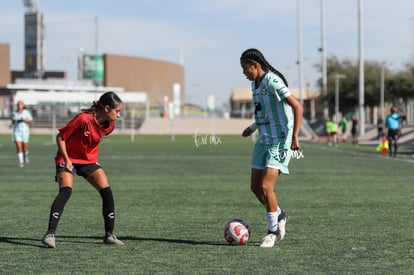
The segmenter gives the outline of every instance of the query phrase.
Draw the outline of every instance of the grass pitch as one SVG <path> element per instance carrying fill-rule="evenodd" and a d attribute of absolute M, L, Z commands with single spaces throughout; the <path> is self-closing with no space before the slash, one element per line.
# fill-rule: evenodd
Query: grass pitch
<path fill-rule="evenodd" d="M 31 162 L 23 168 L 18 167 L 13 144 L 10 137 L 3 135 L 0 139 L 0 202 L 1 219 L 0 242 L 0 273 L 15 274 L 216 274 L 356 274 L 412 274 L 414 270 L 414 222 L 412 216 L 414 201 L 412 196 L 414 192 L 413 159 L 409 154 L 403 154 L 396 159 L 388 159 L 375 152 L 375 147 L 355 147 L 344 145 L 334 148 L 322 144 L 302 143 L 304 158 L 290 161 L 291 176 L 280 176 L 276 189 L 281 206 L 290 213 L 285 241 L 270 250 L 256 246 L 267 232 L 264 211 L 249 190 L 250 160 L 254 143 L 249 139 L 227 136 L 216 138 L 206 137 L 195 142 L 192 136 L 177 136 L 172 143 L 171 137 L 153 136 L 138 136 L 133 143 L 128 136 L 110 136 L 101 143 L 100 163 L 107 173 L 114 193 L 117 216 L 115 234 L 126 243 L 121 247 L 102 245 L 103 221 L 101 214 L 101 201 L 98 193 L 80 177 L 75 177 L 75 188 L 66 207 L 57 231 L 57 249 L 46 249 L 39 242 L 46 230 L 50 206 L 57 192 L 57 185 L 54 181 L 54 157 L 56 146 L 49 136 L 32 136 L 29 146 Z M 251 242 L 243 246 L 231 246 L 226 244 L 223 237 L 223 225 L 232 218 L 245 218 L 252 226 Z"/>

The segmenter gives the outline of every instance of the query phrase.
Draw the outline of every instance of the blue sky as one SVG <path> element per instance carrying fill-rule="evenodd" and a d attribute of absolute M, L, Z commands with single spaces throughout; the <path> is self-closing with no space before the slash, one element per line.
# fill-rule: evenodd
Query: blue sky
<path fill-rule="evenodd" d="M 95 53 L 95 17 L 98 17 L 98 54 L 109 53 L 157 59 L 177 63 L 184 61 L 186 81 L 185 86 L 187 101 L 205 106 L 209 95 L 215 95 L 217 105 L 228 101 L 232 88 L 249 87 L 249 83 L 242 74 L 239 62 L 240 53 L 251 46 L 260 49 L 271 64 L 286 75 L 291 87 L 298 87 L 298 66 L 296 1 L 275 0 L 103 0 L 37 0 L 38 7 L 43 12 L 46 30 L 45 43 L 45 69 L 50 70 L 66 70 L 70 79 L 76 79 L 77 56 L 80 48 L 85 48 L 88 53 Z M 363 0 L 364 26 L 364 52 L 366 60 L 381 62 L 385 61 L 392 70 L 399 70 L 414 57 L 414 0 Z M 325 0 L 327 54 L 358 61 L 358 0 Z M 316 82 L 320 75 L 314 68 L 314 64 L 320 63 L 321 55 L 318 49 L 321 45 L 320 0 L 302 0 L 302 38 L 304 69 L 304 80 L 316 89 Z M 23 15 L 25 11 L 22 0 L 0 0 L 0 41 L 11 45 L 11 67 L 15 70 L 23 69 L 24 42 L 23 29 Z"/>

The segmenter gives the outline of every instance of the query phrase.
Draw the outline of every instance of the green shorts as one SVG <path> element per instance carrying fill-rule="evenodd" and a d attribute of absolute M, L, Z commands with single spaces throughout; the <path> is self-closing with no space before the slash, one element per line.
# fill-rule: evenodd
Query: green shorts
<path fill-rule="evenodd" d="M 263 170 L 267 167 L 275 169 L 279 169 L 281 173 L 289 174 L 288 165 L 292 155 L 292 151 L 290 148 L 290 144 L 265 144 L 257 142 L 254 149 L 252 160 L 252 168 L 254 169 Z"/>

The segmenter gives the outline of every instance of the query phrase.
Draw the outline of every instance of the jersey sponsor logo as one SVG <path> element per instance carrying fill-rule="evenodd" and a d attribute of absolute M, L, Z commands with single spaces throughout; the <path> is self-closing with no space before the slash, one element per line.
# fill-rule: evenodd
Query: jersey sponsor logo
<path fill-rule="evenodd" d="M 259 114 L 257 113 L 260 112 L 262 110 L 262 106 L 260 102 L 254 102 L 255 108 L 255 115 Z"/>

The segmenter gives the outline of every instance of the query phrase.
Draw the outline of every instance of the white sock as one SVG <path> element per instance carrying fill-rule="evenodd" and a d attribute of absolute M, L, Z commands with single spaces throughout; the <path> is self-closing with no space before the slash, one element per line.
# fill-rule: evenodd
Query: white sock
<path fill-rule="evenodd" d="M 18 160 L 20 164 L 24 163 L 24 155 L 22 152 L 17 154 Z"/>
<path fill-rule="evenodd" d="M 25 151 L 27 152 L 24 152 L 24 157 L 26 164 L 28 161 L 29 151 Z"/>
<path fill-rule="evenodd" d="M 278 206 L 278 210 L 275 212 L 266 212 L 266 216 L 268 228 L 268 230 L 272 232 L 276 232 L 278 228 L 278 216 L 280 215 L 281 211 L 281 210 Z"/>

